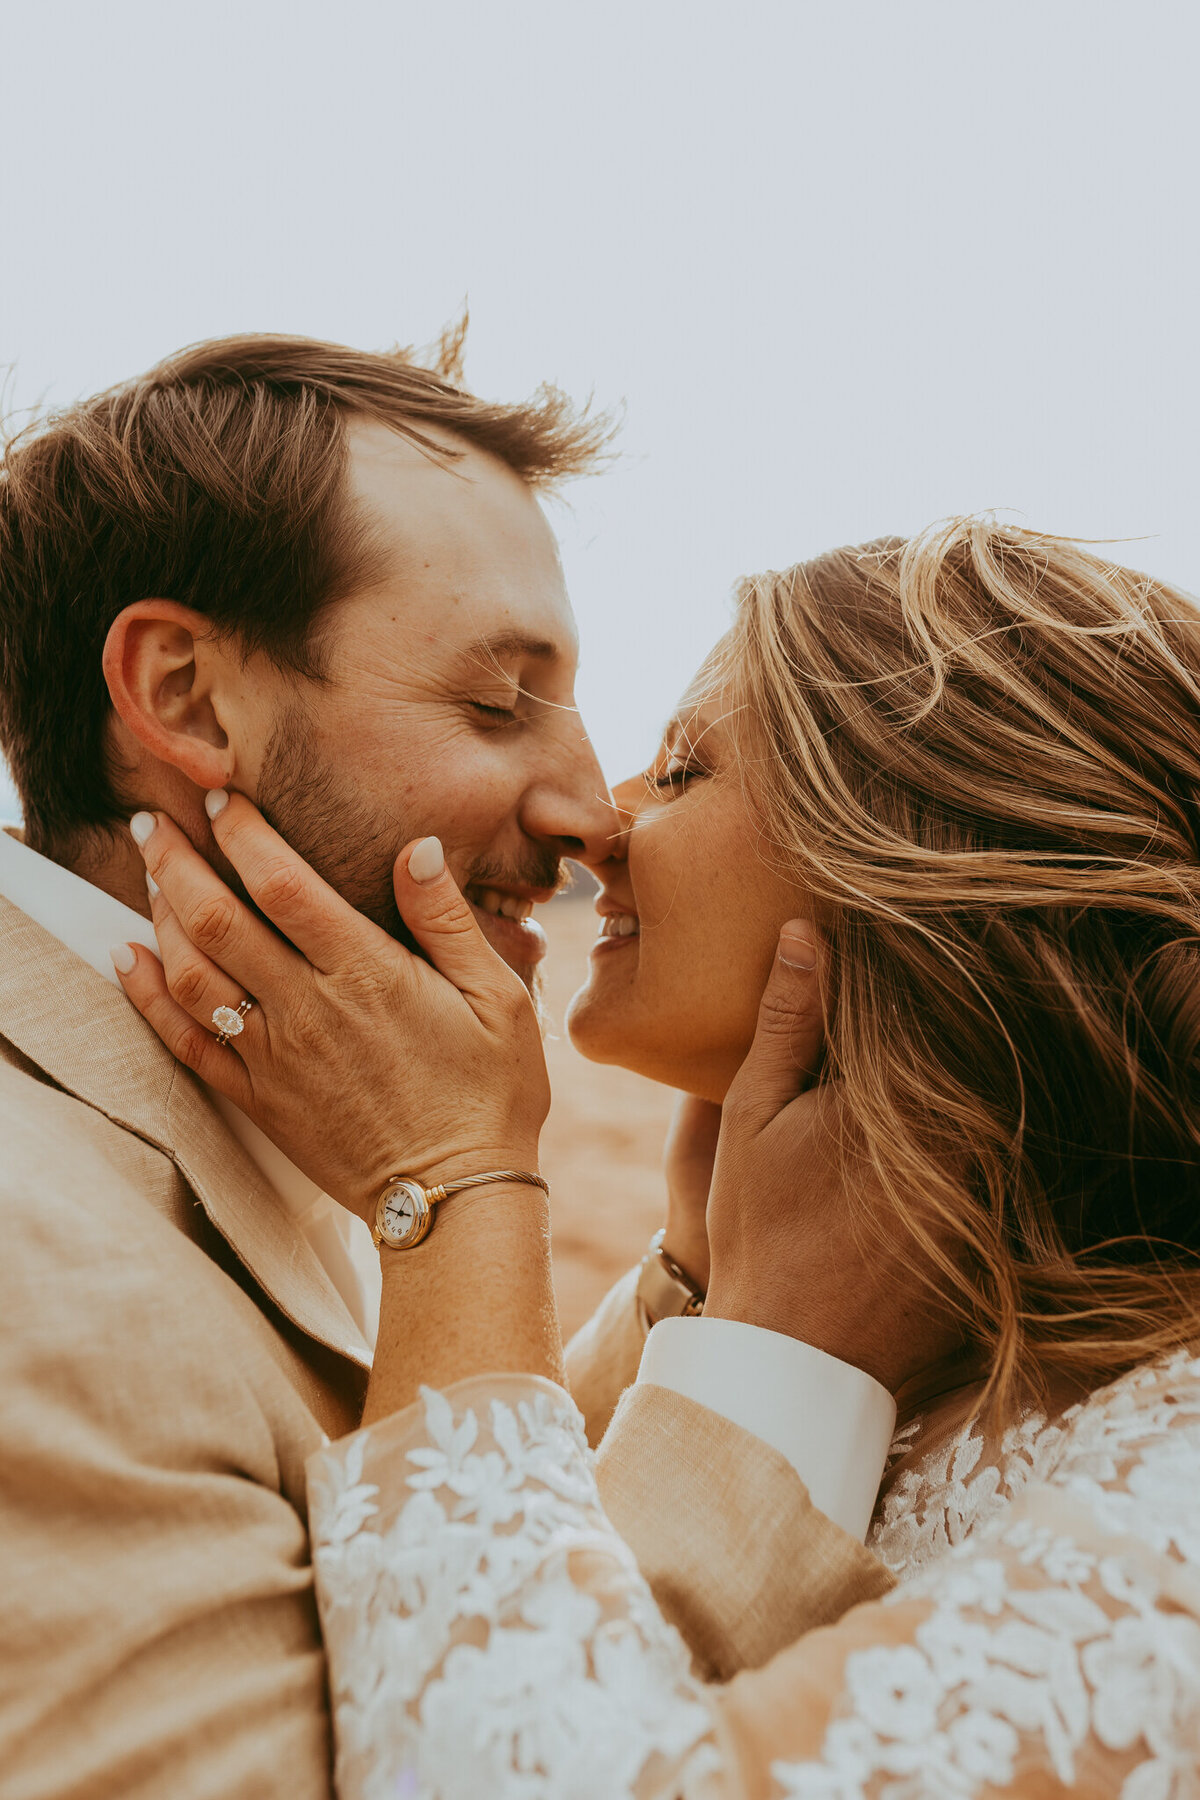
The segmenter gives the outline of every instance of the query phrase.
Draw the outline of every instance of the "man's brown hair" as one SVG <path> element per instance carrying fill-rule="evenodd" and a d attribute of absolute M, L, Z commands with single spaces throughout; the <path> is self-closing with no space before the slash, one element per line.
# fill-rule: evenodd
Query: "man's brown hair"
<path fill-rule="evenodd" d="M 0 465 L 0 741 L 24 808 L 27 840 L 42 851 L 61 854 L 88 831 L 113 825 L 123 816 L 111 779 L 105 736 L 111 707 L 100 664 L 107 632 L 122 608 L 142 598 L 168 598 L 210 617 L 216 630 L 236 635 L 246 652 L 263 651 L 305 676 L 320 675 L 319 635 L 312 630 L 324 609 L 370 577 L 371 539 L 345 497 L 348 418 L 376 419 L 441 458 L 447 453 L 421 430 L 433 424 L 498 457 L 533 486 L 545 486 L 595 465 L 609 426 L 545 386 L 526 404 L 487 403 L 464 390 L 458 377 L 465 323 L 443 336 L 427 367 L 406 350 L 375 354 L 297 337 L 254 334 L 204 342 L 173 355 L 140 377 L 32 423 L 9 441 Z"/>

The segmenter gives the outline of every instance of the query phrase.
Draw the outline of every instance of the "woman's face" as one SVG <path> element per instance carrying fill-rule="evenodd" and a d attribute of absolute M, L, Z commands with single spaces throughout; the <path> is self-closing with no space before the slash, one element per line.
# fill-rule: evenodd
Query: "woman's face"
<path fill-rule="evenodd" d="M 571 1002 L 567 1022 L 571 1041 L 589 1059 L 616 1064 L 719 1103 L 748 1050 L 782 922 L 808 913 L 805 892 L 782 875 L 763 840 L 752 791 L 729 731 L 720 695 L 698 704 L 687 699 L 667 731 L 652 770 L 624 782 L 614 793 L 626 826 L 612 858 L 597 870 L 601 935 L 591 952 L 588 980 Z"/>

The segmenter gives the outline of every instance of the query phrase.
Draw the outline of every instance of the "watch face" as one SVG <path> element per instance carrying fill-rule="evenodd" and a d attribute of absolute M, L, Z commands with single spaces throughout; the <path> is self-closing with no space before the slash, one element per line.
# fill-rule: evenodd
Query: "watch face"
<path fill-rule="evenodd" d="M 421 1187 L 415 1182 L 400 1181 L 392 1184 L 385 1192 L 379 1206 L 377 1221 L 381 1237 L 393 1247 L 407 1247 L 423 1237 L 428 1224 L 430 1208 Z"/>

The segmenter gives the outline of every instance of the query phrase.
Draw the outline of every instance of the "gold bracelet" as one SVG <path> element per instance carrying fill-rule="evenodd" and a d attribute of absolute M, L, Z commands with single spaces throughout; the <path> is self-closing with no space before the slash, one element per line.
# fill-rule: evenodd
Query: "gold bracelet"
<path fill-rule="evenodd" d="M 549 1185 L 540 1175 L 526 1171 L 496 1170 L 426 1187 L 414 1178 L 402 1174 L 390 1177 L 377 1204 L 375 1224 L 372 1235 L 377 1246 L 385 1245 L 393 1249 L 409 1249 L 421 1242 L 432 1226 L 434 1205 L 449 1196 L 463 1190 L 491 1183 L 519 1183 L 538 1187 L 549 1197 Z"/>

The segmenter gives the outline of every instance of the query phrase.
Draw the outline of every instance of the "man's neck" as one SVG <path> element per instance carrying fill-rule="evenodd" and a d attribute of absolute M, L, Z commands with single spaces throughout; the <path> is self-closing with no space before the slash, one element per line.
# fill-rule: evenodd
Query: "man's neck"
<path fill-rule="evenodd" d="M 118 831 L 90 834 L 81 846 L 75 846 L 71 853 L 51 858 L 145 918 L 151 915 L 143 860 L 131 838 L 118 827 Z"/>

